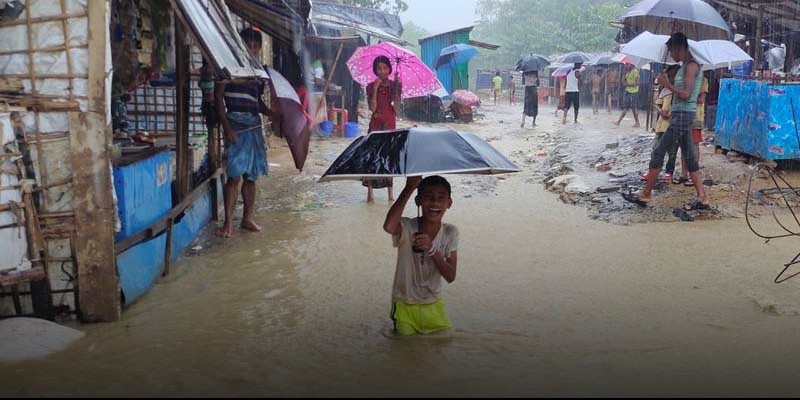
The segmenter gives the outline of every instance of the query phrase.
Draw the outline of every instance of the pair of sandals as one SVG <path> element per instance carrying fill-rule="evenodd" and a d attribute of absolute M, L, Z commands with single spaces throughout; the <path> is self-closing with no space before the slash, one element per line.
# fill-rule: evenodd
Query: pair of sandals
<path fill-rule="evenodd" d="M 682 206 L 682 210 L 687 211 L 704 211 L 711 210 L 711 205 L 703 202 L 698 199 L 696 199 Z M 639 195 L 631 192 L 626 193 L 622 193 L 622 198 L 627 201 L 631 203 L 635 204 L 643 208 L 648 207 L 651 200 L 646 200 L 642 199 Z"/>
<path fill-rule="evenodd" d="M 690 178 L 685 178 L 677 176 L 676 176 L 672 178 L 672 183 L 678 185 L 682 184 L 687 187 L 693 187 L 695 186 L 694 181 Z"/>

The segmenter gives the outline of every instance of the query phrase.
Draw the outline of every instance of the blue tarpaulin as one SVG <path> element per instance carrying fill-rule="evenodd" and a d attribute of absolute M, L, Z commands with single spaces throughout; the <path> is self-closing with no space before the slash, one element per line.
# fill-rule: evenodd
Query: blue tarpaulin
<path fill-rule="evenodd" d="M 775 160 L 800 159 L 800 148 L 795 117 L 792 111 L 793 106 L 796 114 L 800 117 L 800 85 L 776 85 L 766 82 L 728 78 L 721 81 L 716 126 L 716 136 L 721 147 L 761 158 Z"/>

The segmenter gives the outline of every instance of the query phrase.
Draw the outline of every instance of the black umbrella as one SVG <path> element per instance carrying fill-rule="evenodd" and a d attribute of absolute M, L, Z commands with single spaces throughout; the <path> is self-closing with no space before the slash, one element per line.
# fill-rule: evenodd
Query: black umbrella
<path fill-rule="evenodd" d="M 342 180 L 359 180 L 365 178 L 387 178 L 447 174 L 471 174 L 488 175 L 519 172 L 519 168 L 485 141 L 473 134 L 444 129 L 411 128 L 412 129 L 372 133 L 358 138 L 345 150 L 322 177 L 319 182 Z"/>
<path fill-rule="evenodd" d="M 518 71 L 527 72 L 544 70 L 550 63 L 548 59 L 540 55 L 534 54 L 529 54 L 518 61 L 515 69 Z"/>

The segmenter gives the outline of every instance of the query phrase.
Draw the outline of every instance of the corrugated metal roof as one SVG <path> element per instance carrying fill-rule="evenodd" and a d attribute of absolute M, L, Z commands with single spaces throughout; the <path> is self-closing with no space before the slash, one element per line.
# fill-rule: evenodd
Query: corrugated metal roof
<path fill-rule="evenodd" d="M 300 39 L 304 37 L 311 9 L 311 4 L 309 0 L 225 0 L 232 11 L 249 23 L 283 43 L 290 44 L 295 43 L 295 39 Z"/>
<path fill-rule="evenodd" d="M 465 32 L 470 33 L 474 30 L 474 26 L 470 26 L 468 27 L 462 28 L 451 31 L 438 34 L 423 38 L 419 39 L 419 44 L 421 44 L 426 41 L 435 39 L 443 36 L 452 35 L 459 33 Z"/>
<path fill-rule="evenodd" d="M 172 4 L 178 19 L 192 32 L 194 37 L 202 47 L 204 55 L 206 55 L 218 70 L 223 72 L 227 78 L 250 78 L 254 77 L 267 78 L 266 72 L 256 63 L 251 59 L 245 46 L 234 26 L 227 8 L 220 0 L 174 0 Z"/>

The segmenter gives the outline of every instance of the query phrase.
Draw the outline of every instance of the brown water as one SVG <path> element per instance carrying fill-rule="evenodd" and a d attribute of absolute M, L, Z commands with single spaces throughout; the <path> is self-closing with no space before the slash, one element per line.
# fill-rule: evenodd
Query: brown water
<path fill-rule="evenodd" d="M 779 265 L 793 256 L 797 243 L 792 240 L 766 245 L 752 237 L 741 220 L 646 224 L 623 227 L 589 220 L 584 209 L 563 204 L 535 183 L 528 183 L 529 171 L 505 178 L 453 178 L 455 205 L 445 218 L 461 228 L 458 281 L 443 290 L 455 331 L 442 337 L 401 339 L 392 336 L 388 316 L 395 255 L 389 237 L 380 230 L 388 205 L 382 190 L 375 205 L 364 205 L 365 192 L 358 183 L 315 184 L 315 180 L 347 142 L 334 140 L 316 143 L 309 171 L 301 177 L 290 171 L 284 148 L 272 153 L 273 176 L 260 183 L 258 222 L 267 227 L 264 235 L 239 235 L 228 243 L 206 238 L 203 251 L 182 259 L 172 275 L 125 312 L 120 323 L 80 327 L 89 335 L 66 351 L 41 361 L 0 365 L 0 396 L 521 396 L 616 395 L 629 396 L 708 395 L 795 395 L 795 369 L 800 351 L 793 338 L 800 327 L 798 282 L 777 286 L 771 283 Z M 491 143 L 507 152 L 531 144 L 515 122 L 517 130 L 503 123 L 503 137 Z M 470 127 L 487 137 L 499 122 L 493 118 Z M 557 129 L 548 122 L 538 129 Z"/>

